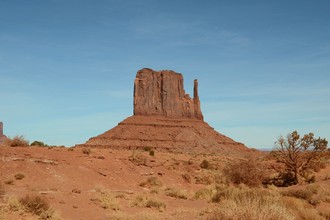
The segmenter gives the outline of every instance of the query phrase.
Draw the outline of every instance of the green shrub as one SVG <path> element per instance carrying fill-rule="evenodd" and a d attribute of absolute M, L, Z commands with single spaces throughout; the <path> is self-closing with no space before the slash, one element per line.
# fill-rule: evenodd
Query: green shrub
<path fill-rule="evenodd" d="M 44 142 L 39 141 L 35 141 L 31 143 L 31 146 L 39 146 L 41 147 L 48 146 L 44 144 Z"/>

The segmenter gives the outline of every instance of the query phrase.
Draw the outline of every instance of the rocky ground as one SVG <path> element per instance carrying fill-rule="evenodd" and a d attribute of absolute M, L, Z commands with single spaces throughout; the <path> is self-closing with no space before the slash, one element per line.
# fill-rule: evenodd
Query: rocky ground
<path fill-rule="evenodd" d="M 222 201 L 215 201 L 213 195 L 219 186 L 226 186 L 223 190 L 231 189 L 222 172 L 223 166 L 239 158 L 225 156 L 184 154 L 160 152 L 149 149 L 139 150 L 120 150 L 81 148 L 47 147 L 11 147 L 1 146 L 0 151 L 0 176 L 1 180 L 0 197 L 0 219 L 36 219 L 40 218 L 81 220 L 94 219 L 98 220 L 115 219 L 219 219 L 214 216 Z M 330 219 L 330 168 L 329 164 L 317 174 L 317 182 L 312 185 L 315 193 L 311 196 L 316 202 L 301 199 L 303 210 L 312 210 L 318 218 L 313 219 Z M 38 196 L 49 204 L 48 214 L 32 213 L 20 206 L 19 200 L 27 196 L 33 197 Z M 290 219 L 309 219 L 298 211 L 291 207 L 288 216 L 297 216 Z M 281 191 L 295 188 L 278 189 L 274 187 L 267 189 L 278 196 Z M 264 155 L 259 152 L 256 156 L 258 160 L 264 160 Z M 287 200 L 287 205 L 294 203 L 298 208 L 297 201 Z M 303 186 L 297 186 L 308 190 L 311 184 Z"/>

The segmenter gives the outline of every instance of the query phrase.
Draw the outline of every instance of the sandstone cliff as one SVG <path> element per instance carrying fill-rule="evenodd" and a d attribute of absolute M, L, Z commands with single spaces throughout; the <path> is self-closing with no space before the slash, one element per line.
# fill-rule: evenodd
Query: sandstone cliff
<path fill-rule="evenodd" d="M 194 82 L 194 96 L 192 100 L 185 92 L 183 84 L 183 75 L 172 71 L 164 70 L 160 72 L 145 68 L 137 72 L 136 78 L 134 82 L 134 115 L 138 115 L 149 116 L 154 115 L 181 118 L 194 118 L 203 120 L 203 117 L 200 106 L 200 102 L 198 94 L 198 83 L 196 79 Z"/>

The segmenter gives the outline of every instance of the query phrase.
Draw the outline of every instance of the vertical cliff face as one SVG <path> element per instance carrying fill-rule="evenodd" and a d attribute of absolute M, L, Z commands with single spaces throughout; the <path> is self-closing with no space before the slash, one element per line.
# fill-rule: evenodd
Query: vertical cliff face
<path fill-rule="evenodd" d="M 138 71 L 134 83 L 134 115 L 148 116 L 153 115 L 182 118 L 194 118 L 203 120 L 198 93 L 198 83 L 196 79 L 194 82 L 194 99 L 190 98 L 185 92 L 183 84 L 183 76 L 180 74 L 170 70 L 156 71 L 146 68 Z"/>

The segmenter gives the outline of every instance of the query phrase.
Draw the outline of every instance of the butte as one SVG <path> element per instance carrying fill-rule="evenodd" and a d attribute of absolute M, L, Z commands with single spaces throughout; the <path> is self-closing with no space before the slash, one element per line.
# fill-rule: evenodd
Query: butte
<path fill-rule="evenodd" d="M 238 142 L 217 132 L 204 121 L 198 93 L 198 81 L 194 80 L 194 91 L 193 98 L 186 94 L 183 85 L 183 75 L 169 70 L 155 71 L 151 69 L 145 68 L 138 71 L 134 83 L 134 111 L 133 115 L 120 122 L 117 126 L 95 137 L 90 138 L 86 143 L 77 146 L 106 148 L 117 149 L 144 149 L 148 148 L 164 151 L 185 153 L 222 154 L 233 154 L 247 152 L 251 149 Z"/>

